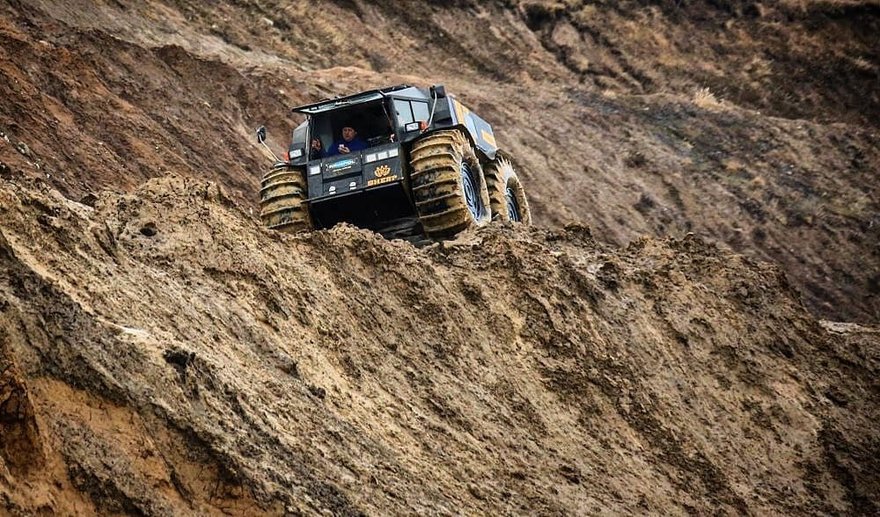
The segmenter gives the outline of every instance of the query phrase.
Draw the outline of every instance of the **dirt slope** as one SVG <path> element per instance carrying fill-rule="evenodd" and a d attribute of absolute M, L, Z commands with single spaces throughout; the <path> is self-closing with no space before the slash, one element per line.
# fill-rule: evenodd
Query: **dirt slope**
<path fill-rule="evenodd" d="M 620 251 L 598 244 L 582 226 L 558 231 L 494 228 L 421 250 L 346 226 L 298 239 L 262 230 L 214 184 L 171 176 L 150 182 L 129 195 L 103 194 L 91 209 L 36 185 L 2 185 L 2 329 L 4 385 L 2 497 L 8 511 L 119 512 L 144 514 L 330 512 L 335 514 L 440 513 L 593 513 L 598 511 L 683 513 L 876 512 L 878 349 L 877 331 L 839 326 L 829 332 L 808 315 L 778 268 L 729 254 L 695 237 L 665 241 L 643 239 Z"/>
<path fill-rule="evenodd" d="M 880 211 L 876 171 L 879 165 L 880 3 L 873 1 L 546 2 L 509 0 L 493 2 L 232 1 L 10 1 L 0 3 L 0 508 L 10 514 L 348 514 L 843 513 L 876 514 L 880 480 L 878 418 Z M 491 228 L 421 250 L 347 226 L 296 238 L 263 231 L 255 217 L 258 179 L 268 161 L 253 142 L 252 129 L 264 122 L 279 153 L 297 119 L 286 114 L 292 104 L 398 82 L 445 85 L 495 126 L 501 145 L 513 150 L 539 224 L 535 229 Z"/>
<path fill-rule="evenodd" d="M 252 128 L 267 123 L 272 144 L 280 153 L 296 120 L 286 115 L 289 106 L 379 85 L 444 83 L 496 126 L 501 145 L 514 151 L 540 224 L 560 226 L 573 220 L 588 223 L 602 240 L 623 245 L 642 235 L 683 235 L 691 230 L 750 256 L 782 264 L 815 314 L 828 318 L 877 323 L 880 312 L 880 226 L 876 171 L 880 160 L 878 81 L 880 77 L 880 2 L 785 1 L 771 7 L 751 2 L 667 2 L 651 7 L 638 2 L 441 2 L 238 2 L 215 4 L 180 2 L 6 2 L 0 17 L 0 95 L 0 172 L 42 177 L 74 200 L 108 187 L 127 189 L 170 170 L 223 183 L 235 199 L 255 207 L 258 178 L 268 162 L 253 143 Z"/>

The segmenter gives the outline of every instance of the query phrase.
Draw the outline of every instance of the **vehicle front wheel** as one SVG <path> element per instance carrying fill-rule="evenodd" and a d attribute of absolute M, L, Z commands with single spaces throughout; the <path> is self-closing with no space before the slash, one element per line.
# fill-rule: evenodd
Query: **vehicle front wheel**
<path fill-rule="evenodd" d="M 261 182 L 260 216 L 264 225 L 270 228 L 289 233 L 296 233 L 313 229 L 313 225 L 309 210 L 307 199 L 307 193 L 304 169 L 283 164 L 274 167 L 265 174 Z"/>

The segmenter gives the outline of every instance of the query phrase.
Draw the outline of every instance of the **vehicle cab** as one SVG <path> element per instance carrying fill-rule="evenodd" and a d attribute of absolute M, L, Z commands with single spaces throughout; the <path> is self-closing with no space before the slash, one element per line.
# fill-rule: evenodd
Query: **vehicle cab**
<path fill-rule="evenodd" d="M 402 215 L 394 213 L 381 213 L 391 206 L 406 206 L 406 212 L 411 212 L 411 201 L 404 184 L 406 166 L 405 143 L 414 140 L 426 129 L 430 118 L 430 103 L 417 88 L 402 85 L 381 90 L 375 90 L 295 108 L 294 112 L 305 114 L 308 119 L 296 128 L 288 151 L 288 160 L 291 165 L 304 167 L 309 201 L 314 215 L 318 218 L 337 217 L 343 220 L 354 216 L 353 211 L 368 210 L 371 218 L 392 218 Z M 342 154 L 330 148 L 340 141 L 343 127 L 352 127 L 366 144 L 365 149 Z M 332 206 L 331 200 L 360 193 L 369 194 L 362 203 L 347 199 L 343 208 Z M 320 141 L 320 150 L 311 149 L 313 140 Z"/>

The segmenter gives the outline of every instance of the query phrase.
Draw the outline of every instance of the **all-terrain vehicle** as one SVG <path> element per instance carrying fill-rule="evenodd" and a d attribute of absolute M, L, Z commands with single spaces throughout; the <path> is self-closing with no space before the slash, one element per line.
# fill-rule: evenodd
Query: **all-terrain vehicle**
<path fill-rule="evenodd" d="M 390 238 L 426 235 L 432 238 L 449 237 L 467 228 L 486 224 L 492 219 L 530 224 L 531 216 L 524 190 L 508 156 L 498 149 L 491 126 L 438 85 L 427 88 L 398 85 L 293 108 L 293 112 L 304 114 L 307 120 L 293 130 L 291 142 L 284 161 L 278 160 L 261 181 L 261 219 L 267 227 L 290 232 L 328 228 L 340 221 L 377 231 Z M 340 154 L 330 146 L 339 139 L 344 127 L 354 128 L 366 149 Z M 258 130 L 258 140 L 265 146 L 265 129 Z"/>

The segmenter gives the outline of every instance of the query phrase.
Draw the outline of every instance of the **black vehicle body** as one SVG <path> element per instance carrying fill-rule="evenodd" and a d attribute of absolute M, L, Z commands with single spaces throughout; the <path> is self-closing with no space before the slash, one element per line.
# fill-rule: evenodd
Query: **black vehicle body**
<path fill-rule="evenodd" d="M 420 233 L 416 210 L 410 189 L 409 153 L 414 142 L 435 131 L 454 128 L 467 135 L 481 163 L 493 161 L 498 150 L 491 126 L 439 86 L 420 88 L 407 85 L 399 85 L 292 108 L 294 112 L 306 115 L 307 120 L 294 129 L 288 152 L 288 165 L 305 169 L 308 208 L 316 228 L 328 228 L 339 222 L 347 222 L 388 235 L 407 235 Z M 354 127 L 367 145 L 366 149 L 345 154 L 323 157 L 311 150 L 312 139 L 320 139 L 323 149 L 329 149 L 345 126 Z"/>

